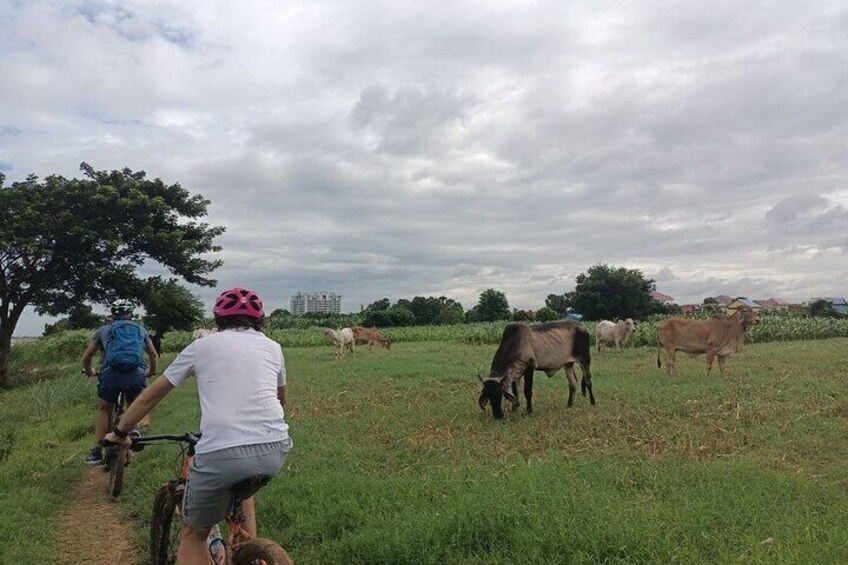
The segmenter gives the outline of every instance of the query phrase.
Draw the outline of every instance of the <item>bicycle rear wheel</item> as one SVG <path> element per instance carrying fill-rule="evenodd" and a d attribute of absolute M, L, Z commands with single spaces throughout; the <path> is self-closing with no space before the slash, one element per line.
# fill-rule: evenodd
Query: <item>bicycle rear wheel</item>
<path fill-rule="evenodd" d="M 232 565 L 255 565 L 264 563 L 266 565 L 294 565 L 293 561 L 286 551 L 273 541 L 261 538 L 254 538 L 240 545 L 233 551 L 232 558 Z"/>
<path fill-rule="evenodd" d="M 109 448 L 106 460 L 109 472 L 109 493 L 114 500 L 121 494 L 128 454 L 126 448 Z"/>
<path fill-rule="evenodd" d="M 152 565 L 172 565 L 176 562 L 176 558 L 180 535 L 181 519 L 180 515 L 184 486 L 176 481 L 170 481 L 159 489 L 155 498 L 151 524 L 150 543 L 150 559 Z"/>

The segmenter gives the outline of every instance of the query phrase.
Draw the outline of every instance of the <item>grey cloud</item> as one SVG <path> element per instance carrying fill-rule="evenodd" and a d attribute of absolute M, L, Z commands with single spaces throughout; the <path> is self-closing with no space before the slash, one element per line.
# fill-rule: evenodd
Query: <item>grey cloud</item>
<path fill-rule="evenodd" d="M 427 149 L 448 126 L 461 124 L 465 118 L 470 100 L 447 90 L 403 88 L 391 93 L 385 86 L 372 86 L 363 90 L 358 101 L 351 111 L 351 120 L 356 126 L 373 131 L 379 138 L 378 150 L 397 154 L 420 153 L 427 153 Z"/>
<path fill-rule="evenodd" d="M 571 290 L 575 275 L 600 261 L 657 273 L 659 289 L 689 302 L 717 293 L 801 298 L 808 294 L 837 295 L 848 272 L 845 189 L 848 145 L 848 41 L 843 33 L 848 12 L 840 3 L 755 2 L 742 9 L 736 4 L 571 2 L 442 4 L 438 10 L 393 2 L 321 1 L 253 9 L 247 4 L 124 3 L 117 12 L 112 4 L 76 3 L 65 6 L 36 1 L 0 5 L 0 20 L 10 32 L 0 37 L 5 84 L 0 94 L 0 157 L 17 181 L 28 173 L 75 175 L 82 159 L 100 168 L 130 166 L 201 193 L 212 200 L 209 222 L 226 225 L 220 283 L 260 286 L 272 303 L 286 305 L 291 292 L 319 287 L 343 293 L 346 309 L 384 297 L 447 293 L 470 307 L 489 285 L 503 289 L 515 307 L 537 307 L 548 293 Z M 89 15 L 71 13 L 82 5 Z"/>
<path fill-rule="evenodd" d="M 783 198 L 765 213 L 767 219 L 778 222 L 786 222 L 794 220 L 800 216 L 807 214 L 813 211 L 824 209 L 827 204 L 827 200 L 821 196 L 815 194 L 811 195 L 799 194 Z"/>

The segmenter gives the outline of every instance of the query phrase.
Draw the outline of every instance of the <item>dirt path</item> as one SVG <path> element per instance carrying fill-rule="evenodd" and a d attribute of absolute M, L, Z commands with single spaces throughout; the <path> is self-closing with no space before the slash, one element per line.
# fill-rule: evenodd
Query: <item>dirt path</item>
<path fill-rule="evenodd" d="M 59 532 L 59 546 L 62 552 L 57 562 L 62 565 L 94 564 L 101 565 L 132 565 L 133 558 L 128 537 L 132 525 L 121 518 L 117 505 L 111 501 L 108 493 L 108 476 L 99 466 L 87 469 L 82 481 L 74 487 L 68 498 L 68 504 L 62 517 Z"/>

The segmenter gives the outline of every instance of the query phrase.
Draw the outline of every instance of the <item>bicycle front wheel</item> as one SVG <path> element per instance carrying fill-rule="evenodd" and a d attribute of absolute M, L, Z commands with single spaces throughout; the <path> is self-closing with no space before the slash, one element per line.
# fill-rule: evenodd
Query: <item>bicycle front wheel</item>
<path fill-rule="evenodd" d="M 126 449 L 120 448 L 110 448 L 111 454 L 107 455 L 107 464 L 109 467 L 109 493 L 114 500 L 121 494 L 128 454 Z"/>
<path fill-rule="evenodd" d="M 150 541 L 150 559 L 152 565 L 172 565 L 176 563 L 176 558 L 179 542 L 181 523 L 180 512 L 184 490 L 184 486 L 176 481 L 170 481 L 159 489 L 155 498 L 151 524 Z"/>
<path fill-rule="evenodd" d="M 293 561 L 286 551 L 273 541 L 261 538 L 254 538 L 238 546 L 233 553 L 232 558 L 232 565 L 253 565 L 257 563 L 264 563 L 267 565 L 294 565 Z"/>

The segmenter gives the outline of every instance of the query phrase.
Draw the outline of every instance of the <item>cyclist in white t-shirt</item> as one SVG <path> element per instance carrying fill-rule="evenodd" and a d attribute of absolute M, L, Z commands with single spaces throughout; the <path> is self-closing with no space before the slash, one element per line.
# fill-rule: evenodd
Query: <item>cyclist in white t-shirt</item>
<path fill-rule="evenodd" d="M 181 538 L 177 562 L 182 565 L 206 564 L 208 555 L 206 543 L 211 527 L 224 519 L 230 499 L 230 488 L 243 480 L 258 476 L 274 476 L 280 471 L 292 446 L 284 416 L 286 393 L 286 371 L 281 346 L 260 332 L 264 317 L 262 301 L 252 290 L 235 288 L 224 292 L 218 297 L 213 311 L 219 331 L 193 342 L 182 351 L 160 377 L 135 400 L 105 441 L 129 443 L 128 432 L 172 390 L 192 374 L 196 374 L 201 414 L 200 425 L 201 437 L 189 472 L 183 502 Z M 244 502 L 245 528 L 251 535 L 256 535 L 255 507 L 252 498 Z"/>

